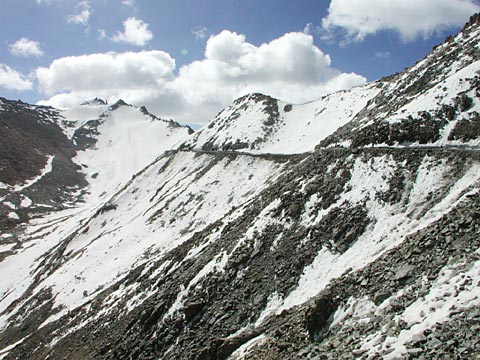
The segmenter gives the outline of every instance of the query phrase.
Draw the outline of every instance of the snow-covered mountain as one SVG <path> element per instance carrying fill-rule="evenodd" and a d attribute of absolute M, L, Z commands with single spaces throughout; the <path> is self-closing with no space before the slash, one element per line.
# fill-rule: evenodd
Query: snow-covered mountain
<path fill-rule="evenodd" d="M 99 98 L 70 109 L 62 111 L 47 107 L 30 105 L 0 98 L 0 129 L 2 138 L 0 180 L 0 214 L 3 218 L 0 224 L 7 227 L 28 219 L 38 213 L 66 207 L 77 207 L 79 201 L 90 203 L 102 203 L 118 190 L 133 176 L 153 161 L 166 150 L 172 149 L 187 138 L 193 131 L 170 120 L 162 120 L 149 113 L 146 108 L 137 108 L 120 101 L 110 106 Z"/>
<path fill-rule="evenodd" d="M 312 151 L 316 145 L 349 147 L 370 146 L 435 146 L 458 145 L 479 146 L 478 129 L 480 106 L 477 93 L 480 80 L 479 47 L 479 30 L 473 20 L 472 24 L 454 38 L 450 38 L 443 44 L 434 49 L 430 55 L 402 73 L 388 77 L 362 87 L 334 93 L 306 104 L 294 105 L 260 94 L 247 95 L 235 101 L 231 106 L 219 113 L 206 129 L 197 133 L 184 144 L 185 148 L 207 150 L 244 151 L 256 153 L 281 153 L 288 154 Z"/>
<path fill-rule="evenodd" d="M 83 168 L 88 177 L 94 178 L 89 189 L 92 198 L 103 201 L 115 191 L 120 189 L 130 178 L 147 166 L 166 150 L 174 149 L 193 132 L 190 128 L 171 121 L 160 119 L 149 113 L 145 107 L 139 108 L 127 104 L 121 100 L 110 106 L 97 100 L 65 111 L 61 114 L 72 123 L 73 128 L 67 127 L 66 130 L 77 145 L 85 144 L 89 145 L 77 154 L 76 160 Z"/>
<path fill-rule="evenodd" d="M 7 220 L 1 223 L 0 257 L 0 359 L 318 359 L 475 358 L 479 356 L 480 288 L 480 179 L 479 124 L 480 16 L 474 16 L 460 35 L 451 38 L 407 71 L 349 91 L 338 92 L 307 104 L 294 105 L 256 93 L 237 100 L 197 133 L 122 102 L 110 106 L 98 99 L 65 111 L 0 100 L 0 134 L 22 142 L 27 154 L 15 162 L 15 148 L 1 147 L 0 209 Z"/>
<path fill-rule="evenodd" d="M 319 142 L 353 119 L 380 90 L 375 83 L 364 87 L 355 88 L 349 91 L 342 91 L 328 95 L 316 101 L 300 105 L 294 105 L 260 94 L 251 94 L 238 99 L 229 107 L 220 112 L 212 122 L 205 128 L 186 141 L 183 148 L 205 150 L 242 151 L 254 153 L 278 153 L 291 154 L 312 151 Z"/>

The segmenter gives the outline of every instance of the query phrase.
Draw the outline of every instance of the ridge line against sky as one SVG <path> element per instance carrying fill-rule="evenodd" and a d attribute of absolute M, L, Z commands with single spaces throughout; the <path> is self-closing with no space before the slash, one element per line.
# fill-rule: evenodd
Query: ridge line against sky
<path fill-rule="evenodd" d="M 290 102 L 299 103 L 313 100 L 333 91 L 350 88 L 402 70 L 424 56 L 447 36 L 456 33 L 473 13 L 480 11 L 478 0 L 294 0 L 165 0 L 153 2 L 145 0 L 24 0 L 5 0 L 0 17 L 2 25 L 0 52 L 0 96 L 59 107 L 69 107 L 95 97 L 101 97 L 111 102 L 120 98 L 135 105 L 145 105 L 157 115 L 192 124 L 203 124 L 234 99 L 249 92 L 262 92 Z"/>

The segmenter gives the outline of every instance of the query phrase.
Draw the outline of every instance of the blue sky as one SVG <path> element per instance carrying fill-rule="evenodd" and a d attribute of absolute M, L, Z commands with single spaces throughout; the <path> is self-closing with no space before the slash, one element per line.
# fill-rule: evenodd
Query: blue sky
<path fill-rule="evenodd" d="M 0 43 L 0 96 L 61 107 L 66 107 L 98 95 L 110 101 L 121 98 L 136 105 L 145 105 L 156 114 L 189 123 L 204 123 L 235 98 L 247 92 L 259 91 L 293 102 L 309 101 L 333 91 L 359 85 L 402 70 L 419 60 L 446 37 L 459 31 L 470 15 L 480 10 L 477 0 L 190 0 L 2 0 Z"/>

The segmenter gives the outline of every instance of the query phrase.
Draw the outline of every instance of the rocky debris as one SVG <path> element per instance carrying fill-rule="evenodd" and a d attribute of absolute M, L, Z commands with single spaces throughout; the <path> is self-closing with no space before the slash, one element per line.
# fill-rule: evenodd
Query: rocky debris
<path fill-rule="evenodd" d="M 474 103 L 473 99 L 463 92 L 462 94 L 460 94 L 455 98 L 454 103 L 455 108 L 457 108 L 459 112 L 465 112 L 471 109 Z"/>
<path fill-rule="evenodd" d="M 111 203 L 106 203 L 106 204 L 102 206 L 102 207 L 98 209 L 94 216 L 95 217 L 106 212 L 112 211 L 117 209 L 118 205 Z"/>
<path fill-rule="evenodd" d="M 152 120 L 153 121 L 162 121 L 168 123 L 169 127 L 174 128 L 178 128 L 182 127 L 187 129 L 188 130 L 188 134 L 192 134 L 195 132 L 194 131 L 190 126 L 186 125 L 182 125 L 175 121 L 171 119 L 169 120 L 162 119 L 149 112 L 147 108 L 145 106 L 141 106 L 139 110 L 145 115 L 149 116 Z"/>
<path fill-rule="evenodd" d="M 351 144 L 352 147 L 362 147 L 370 145 L 385 144 L 389 146 L 396 145 L 403 145 L 409 143 L 413 143 L 426 144 L 438 141 L 441 135 L 441 131 L 447 123 L 445 120 L 432 120 L 431 115 L 427 112 L 421 114 L 420 118 L 416 118 L 410 117 L 398 123 L 391 124 L 386 121 L 376 123 L 371 126 L 361 129 L 356 135 Z"/>
<path fill-rule="evenodd" d="M 333 316 L 338 306 L 328 295 L 324 295 L 326 296 L 321 296 L 315 301 L 314 305 L 307 310 L 305 316 L 305 326 L 308 332 L 311 341 L 316 342 L 320 342 L 327 336 L 330 325 L 333 320 Z"/>
<path fill-rule="evenodd" d="M 103 359 L 150 358 L 163 354 L 166 358 L 192 359 L 224 359 L 236 350 L 261 335 L 266 336 L 259 346 L 253 345 L 247 358 L 255 359 L 276 358 L 292 358 L 305 359 L 343 357 L 347 354 L 359 357 L 367 356 L 361 346 L 367 337 L 384 329 L 389 336 L 397 336 L 407 325 L 395 322 L 394 317 L 419 298 L 426 295 L 443 267 L 456 261 L 473 261 L 480 237 L 480 200 L 477 193 L 432 225 L 406 238 L 402 244 L 359 271 L 349 271 L 329 284 L 323 292 L 307 303 L 266 319 L 261 325 L 253 326 L 274 293 L 283 298 L 295 289 L 304 269 L 311 264 L 322 247 L 329 246 L 333 252 L 345 252 L 371 223 L 364 209 L 365 205 L 332 207 L 322 222 L 307 228 L 301 223 L 309 209 L 308 203 L 313 195 L 319 198 L 335 189 L 337 200 L 351 177 L 350 170 L 323 183 L 321 175 L 329 178 L 324 169 L 352 169 L 355 159 L 372 159 L 392 156 L 398 164 L 411 164 L 402 168 L 404 184 L 389 191 L 403 192 L 414 177 L 423 156 L 446 160 L 460 170 L 469 166 L 469 156 L 450 156 L 447 150 L 412 151 L 407 149 L 364 149 L 355 153 L 343 149 L 321 150 L 290 166 L 288 171 L 243 210 L 243 214 L 224 227 L 217 241 L 209 244 L 198 257 L 185 259 L 188 253 L 206 241 L 221 225 L 221 220 L 192 235 L 191 239 L 168 253 L 146 272 L 142 265 L 111 288 L 103 290 L 87 307 L 71 312 L 68 316 L 46 326 L 14 349 L 7 357 L 40 358 L 48 356 L 53 359 L 81 355 Z M 332 326 L 335 313 L 346 306 L 351 298 L 359 299 L 366 298 L 377 307 L 389 301 L 387 313 L 381 316 L 373 314 L 364 322 L 349 321 L 348 317 Z M 52 348 L 44 347 L 39 351 L 37 338 L 47 345 L 58 335 L 96 315 L 104 307 L 103 300 L 120 287 L 126 287 L 138 283 L 137 291 L 117 300 L 118 310 L 106 314 L 56 342 Z M 179 311 L 167 316 L 168 310 L 173 304 L 181 287 L 185 288 L 204 267 L 223 251 L 230 255 L 223 271 L 216 271 L 203 278 L 187 292 Z M 281 199 L 277 209 L 270 214 L 277 221 L 237 245 L 265 207 L 275 199 Z M 153 295 L 126 314 L 121 310 L 130 299 L 148 290 Z M 406 349 L 409 356 L 426 355 L 423 347 L 416 343 Z M 166 263 L 171 264 L 153 279 L 148 275 Z M 404 197 L 397 194 L 394 198 L 400 203 Z M 352 239 L 336 244 L 335 239 Z"/>
<path fill-rule="evenodd" d="M 402 264 L 404 265 L 400 265 L 396 270 L 395 268 L 394 279 L 394 280 L 399 281 L 405 280 L 406 279 L 411 276 L 412 272 L 415 270 L 415 266 L 408 264 Z"/>
<path fill-rule="evenodd" d="M 469 113 L 469 118 L 463 118 L 458 121 L 453 129 L 450 133 L 448 139 L 451 140 L 460 140 L 465 142 L 476 139 L 477 135 L 480 131 L 480 116 L 477 112 Z"/>
<path fill-rule="evenodd" d="M 456 312 L 449 321 L 435 325 L 432 329 L 425 330 L 424 333 L 410 342 L 409 346 L 415 346 L 418 351 L 424 358 L 435 357 L 441 355 L 453 359 L 472 359 L 479 355 L 480 347 L 480 340 L 478 334 L 480 327 L 480 316 L 478 308 L 471 308 Z"/>
<path fill-rule="evenodd" d="M 455 236 L 458 245 L 449 244 L 441 234 L 442 228 L 448 224 L 453 224 L 471 211 L 469 207 L 472 202 L 453 212 L 431 227 L 413 235 L 400 247 L 393 250 L 361 271 L 354 273 L 332 282 L 316 299 L 305 305 L 305 315 L 300 315 L 303 311 L 288 314 L 286 322 L 296 325 L 298 317 L 304 316 L 308 328 L 321 328 L 321 336 L 310 338 L 310 344 L 298 340 L 290 341 L 287 352 L 276 350 L 273 358 L 278 357 L 306 359 L 355 358 L 367 359 L 372 357 L 369 353 L 370 348 L 362 347 L 368 337 L 379 331 L 386 331 L 386 336 L 397 336 L 403 329 L 408 329 L 411 325 L 400 320 L 394 320 L 397 314 L 401 314 L 410 304 L 426 295 L 437 277 L 441 268 L 457 259 L 461 259 L 467 262 L 478 261 L 479 256 L 472 251 L 479 246 L 480 223 L 474 222 Z M 446 358 L 469 359 L 478 356 L 480 349 L 478 345 L 480 340 L 475 330 L 479 322 L 478 306 L 451 312 L 451 318 L 413 336 L 401 358 Z M 335 308 L 342 308 L 350 298 L 359 299 L 365 297 L 376 300 L 374 305 L 378 306 L 388 299 L 392 299 L 387 309 L 388 313 L 380 315 L 365 313 L 362 321 L 345 319 L 340 323 L 328 328 L 328 324 L 332 322 L 332 303 Z M 279 334 L 279 338 L 287 338 L 291 335 L 301 333 L 306 328 L 299 326 L 293 330 Z M 251 359 L 262 359 L 266 352 L 263 346 L 252 351 Z M 382 358 L 394 349 L 386 350 L 373 354 L 373 358 Z M 476 196 L 474 202 L 478 208 L 480 199 Z M 404 257 L 409 257 L 410 264 L 404 264 Z M 411 251 L 417 247 L 423 250 L 421 252 Z M 392 268 L 397 269 L 389 273 L 384 270 Z M 392 295 L 402 293 L 402 288 L 404 294 L 398 297 Z M 438 240 L 425 242 L 425 238 Z M 423 282 L 425 277 L 431 280 L 427 283 Z M 270 342 L 274 342 L 274 337 L 270 337 Z M 311 313 L 320 315 L 316 318 Z M 464 248 L 468 254 L 465 258 Z M 270 349 L 276 345 L 269 344 Z M 376 280 L 366 282 L 365 279 Z M 428 252 L 421 248 L 426 247 Z"/>
<path fill-rule="evenodd" d="M 54 121 L 60 118 L 59 114 L 52 109 L 48 109 L 47 112 L 41 112 L 24 103 L 2 99 L 2 111 L 0 111 L 0 136 L 3 140 L 0 144 L 0 181 L 6 184 L 13 185 L 20 184 L 40 174 L 45 165 L 48 156 L 58 154 L 67 157 L 72 157 L 75 153 L 74 146 L 63 133 L 61 129 Z"/>
<path fill-rule="evenodd" d="M 77 150 L 85 150 L 94 146 L 100 133 L 98 130 L 99 126 L 104 122 L 103 117 L 99 118 L 101 119 L 91 120 L 87 121 L 87 122 L 77 129 L 75 131 L 73 137 Z"/>
<path fill-rule="evenodd" d="M 333 252 L 338 252 L 342 253 L 346 251 L 359 236 L 364 232 L 370 221 L 364 207 L 360 206 L 351 207 L 346 204 L 345 205 L 332 210 L 311 230 L 310 237 L 313 241 L 322 243 L 326 247 Z"/>
<path fill-rule="evenodd" d="M 186 304 L 184 308 L 180 311 L 182 311 L 184 315 L 184 319 L 188 324 L 188 322 L 192 322 L 193 320 L 201 315 L 200 312 L 204 309 L 207 304 L 202 302 L 195 302 L 197 303 L 192 303 Z"/>
<path fill-rule="evenodd" d="M 263 122 L 263 130 L 268 132 L 272 126 L 274 126 L 279 119 L 280 114 L 279 113 L 278 105 L 278 101 L 271 97 L 260 94 L 254 94 L 250 96 L 257 102 L 261 99 L 263 100 L 264 108 L 263 112 L 268 116 Z"/>
<path fill-rule="evenodd" d="M 472 15 L 469 20 L 464 27 L 462 31 L 464 33 L 468 32 L 469 30 L 477 28 L 475 27 L 479 25 L 480 25 L 480 13 L 475 13 L 477 14 Z"/>

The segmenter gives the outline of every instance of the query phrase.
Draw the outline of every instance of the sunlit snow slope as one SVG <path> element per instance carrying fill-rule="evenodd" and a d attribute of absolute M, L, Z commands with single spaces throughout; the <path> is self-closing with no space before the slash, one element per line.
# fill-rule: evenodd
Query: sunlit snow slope
<path fill-rule="evenodd" d="M 96 102 L 84 104 L 61 113 L 64 117 L 78 126 L 72 136 L 75 140 L 80 130 L 84 130 L 81 134 L 92 139 L 94 144 L 78 152 L 76 160 L 82 167 L 88 178 L 92 179 L 89 191 L 91 195 L 90 199 L 94 200 L 107 198 L 122 186 L 134 175 L 152 162 L 166 150 L 174 149 L 180 142 L 186 139 L 191 132 L 189 128 L 180 126 L 172 121 L 168 121 L 157 118 L 151 114 L 144 108 L 139 108 L 120 102 L 110 106 Z"/>

